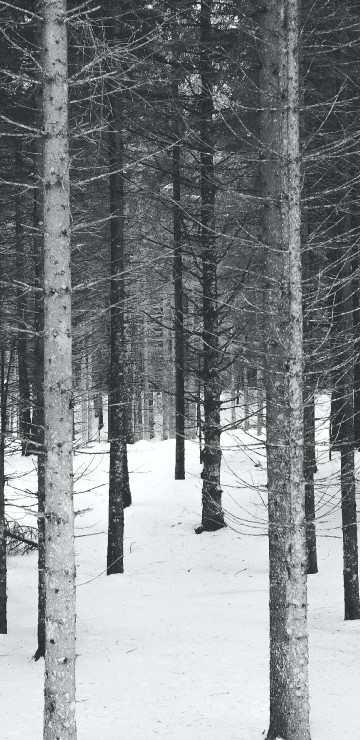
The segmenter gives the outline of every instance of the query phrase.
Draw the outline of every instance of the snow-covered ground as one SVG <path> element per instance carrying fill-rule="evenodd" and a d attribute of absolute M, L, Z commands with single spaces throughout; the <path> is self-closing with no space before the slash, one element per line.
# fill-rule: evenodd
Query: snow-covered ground
<path fill-rule="evenodd" d="M 108 448 L 104 441 L 76 454 L 76 510 L 88 510 L 76 518 L 77 581 L 77 719 L 79 740 L 149 740 L 155 737 L 182 740 L 260 740 L 268 726 L 268 593 L 264 447 L 251 432 L 223 433 L 223 488 L 229 526 L 220 532 L 195 535 L 194 528 L 200 522 L 201 486 L 197 443 L 186 442 L 186 481 L 173 480 L 174 441 L 139 442 L 129 447 L 133 507 L 126 511 L 125 575 L 106 577 L 106 541 Z M 312 740 L 357 740 L 360 736 L 359 681 L 360 651 L 360 623 L 343 621 L 341 536 L 336 487 L 337 455 L 330 464 L 326 459 L 327 430 L 319 429 L 319 498 L 318 545 L 319 575 L 309 577 L 309 613 Z M 42 740 L 43 664 L 31 659 L 36 647 L 37 562 L 34 554 L 9 557 L 8 598 L 9 635 L 0 639 L 1 740 Z M 24 474 L 10 483 L 9 496 L 20 506 L 24 489 L 34 490 L 36 483 L 33 461 L 15 455 L 8 460 L 8 473 Z M 8 511 L 19 518 L 22 511 L 14 507 Z"/>

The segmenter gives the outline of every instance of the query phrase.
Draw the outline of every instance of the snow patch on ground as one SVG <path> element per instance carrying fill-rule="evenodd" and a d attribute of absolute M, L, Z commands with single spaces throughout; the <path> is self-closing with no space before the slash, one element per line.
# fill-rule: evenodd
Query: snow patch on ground
<path fill-rule="evenodd" d="M 226 529 L 197 536 L 193 530 L 200 523 L 201 491 L 199 452 L 196 442 L 186 442 L 186 481 L 173 480 L 174 441 L 141 441 L 128 447 L 133 506 L 125 512 L 125 575 L 106 577 L 106 548 L 108 445 L 104 442 L 79 450 L 75 456 L 76 508 L 85 512 L 76 517 L 77 590 L 77 712 L 78 740 L 149 740 L 154 737 L 187 740 L 260 740 L 268 727 L 268 589 L 266 519 L 266 467 L 264 438 L 258 439 L 253 429 L 226 432 L 222 435 L 224 504 L 229 524 Z M 323 424 L 318 441 L 323 462 L 319 467 L 319 575 L 309 577 L 310 676 L 312 740 L 353 740 L 360 736 L 358 685 L 360 658 L 360 623 L 343 621 L 341 536 L 337 484 L 338 459 L 326 460 L 326 430 Z M 38 740 L 42 737 L 43 663 L 30 660 L 36 647 L 37 557 L 33 555 L 9 557 L 9 636 L 0 638 L 2 717 L 1 740 Z M 13 503 L 8 512 L 34 522 L 35 499 L 27 492 L 37 489 L 34 461 L 14 455 L 7 464 L 14 477 L 8 492 Z M 25 502 L 28 510 L 24 515 L 18 507 Z"/>

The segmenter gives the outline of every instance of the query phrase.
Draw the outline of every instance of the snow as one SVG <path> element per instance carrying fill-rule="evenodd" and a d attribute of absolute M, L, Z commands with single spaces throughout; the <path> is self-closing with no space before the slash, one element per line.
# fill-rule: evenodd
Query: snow
<path fill-rule="evenodd" d="M 108 444 L 102 442 L 76 452 L 76 510 L 85 512 L 76 517 L 77 584 L 77 714 L 78 740 L 148 740 L 155 737 L 179 740 L 257 740 L 265 736 L 268 723 L 268 605 L 265 466 L 264 448 L 252 429 L 250 434 L 240 431 L 222 434 L 224 504 L 228 514 L 229 527 L 214 533 L 193 533 L 200 520 L 201 486 L 198 447 L 194 441 L 186 442 L 186 481 L 173 480 L 174 441 L 141 441 L 128 447 L 133 506 L 126 511 L 125 575 L 106 577 L 106 543 Z M 336 482 L 338 459 L 327 462 L 325 432 L 320 430 L 318 441 L 320 495 L 318 531 L 319 575 L 309 577 L 310 686 L 312 740 L 352 740 L 360 736 L 358 681 L 360 658 L 359 622 L 343 622 L 341 537 Z M 43 663 L 31 660 L 36 647 L 37 558 L 34 554 L 9 557 L 8 600 L 9 636 L 0 638 L 1 664 L 2 740 L 37 740 L 42 737 Z M 8 462 L 8 472 L 23 473 L 7 491 L 14 504 L 35 502 L 22 492 L 36 489 L 33 460 L 13 455 Z M 19 518 L 21 510 L 15 507 L 8 511 Z"/>

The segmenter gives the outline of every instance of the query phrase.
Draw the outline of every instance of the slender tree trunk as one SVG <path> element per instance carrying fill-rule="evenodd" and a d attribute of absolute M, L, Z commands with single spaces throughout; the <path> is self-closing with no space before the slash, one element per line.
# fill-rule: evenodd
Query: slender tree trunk
<path fill-rule="evenodd" d="M 45 605 L 46 601 L 45 580 L 45 453 L 44 436 L 45 432 L 44 419 L 44 239 L 43 216 L 43 190 L 42 186 L 43 168 L 43 142 L 40 135 L 42 124 L 42 88 L 40 75 L 38 75 L 35 97 L 35 105 L 37 125 L 39 133 L 34 141 L 33 150 L 35 177 L 35 182 L 33 208 L 33 237 L 35 296 L 34 301 L 35 319 L 33 381 L 33 410 L 31 442 L 31 449 L 37 457 L 38 513 L 38 605 L 37 648 L 34 656 L 35 660 L 45 656 Z M 35 27 L 34 40 L 38 53 L 39 63 L 42 67 L 43 61 L 41 22 L 37 19 Z M 42 0 L 36 0 L 36 11 L 41 14 Z"/>
<path fill-rule="evenodd" d="M 163 310 L 162 317 L 162 341 L 164 374 L 163 375 L 163 389 L 162 393 L 163 403 L 163 440 L 166 440 L 170 438 L 170 405 L 172 404 L 171 383 L 171 375 L 169 371 L 169 360 L 170 348 L 169 335 L 170 331 L 169 327 L 170 323 L 171 308 L 168 303 L 168 299 L 164 298 L 162 305 Z"/>
<path fill-rule="evenodd" d="M 354 358 L 352 312 L 353 307 L 351 291 L 352 285 L 350 250 L 346 237 L 349 227 L 348 218 L 345 216 L 339 220 L 336 228 L 339 247 L 331 249 L 331 258 L 334 264 L 336 273 L 334 289 L 332 296 L 332 324 L 333 360 L 334 365 L 332 374 L 333 384 L 332 402 L 331 437 L 332 446 L 341 451 L 341 491 L 342 513 L 343 554 L 344 603 L 346 620 L 360 619 L 357 522 L 355 483 L 354 448 Z M 340 251 L 340 245 L 345 248 L 345 252 Z"/>
<path fill-rule="evenodd" d="M 174 332 L 175 354 L 175 441 L 176 446 L 175 461 L 175 479 L 180 480 L 185 479 L 185 389 L 184 366 L 184 327 L 182 273 L 183 273 L 180 200 L 181 196 L 180 181 L 180 147 L 177 143 L 172 146 L 173 182 L 173 219 L 174 253 L 173 273 L 174 279 Z M 175 83 L 176 91 L 177 97 L 177 83 Z"/>
<path fill-rule="evenodd" d="M 217 269 L 218 257 L 216 244 L 215 223 L 215 190 L 212 133 L 213 104 L 212 95 L 211 30 L 212 0 L 202 0 L 200 7 L 200 75 L 201 79 L 200 116 L 201 207 L 202 288 L 203 292 L 203 373 L 204 395 L 204 421 L 203 428 L 204 446 L 202 454 L 203 468 L 202 511 L 202 525 L 200 530 L 213 531 L 225 526 L 222 504 L 220 481 L 221 457 L 220 430 L 220 401 L 221 385 L 219 367 L 220 362 L 218 312 Z"/>
<path fill-rule="evenodd" d="M 352 269 L 353 276 L 352 285 L 353 307 L 352 306 L 353 320 L 354 348 L 354 444 L 356 449 L 360 451 L 360 297 L 360 289 L 359 270 L 360 266 L 359 259 L 359 249 L 357 245 L 353 248 Z M 359 229 L 360 223 L 360 218 L 353 215 L 352 222 L 352 229 Z"/>
<path fill-rule="evenodd" d="M 249 415 L 249 394 L 248 371 L 248 367 L 245 360 L 243 371 L 243 381 L 244 403 L 244 430 L 249 431 L 250 424 Z"/>
<path fill-rule="evenodd" d="M 315 389 L 311 378 L 305 374 L 304 391 L 304 465 L 305 499 L 306 535 L 307 557 L 307 574 L 314 574 L 318 573 L 315 519 L 315 508 L 314 475 L 316 469 L 315 448 Z"/>
<path fill-rule="evenodd" d="M 263 409 L 264 401 L 263 375 L 263 371 L 261 367 L 258 367 L 257 370 L 257 436 L 261 436 L 264 424 L 264 413 Z"/>
<path fill-rule="evenodd" d="M 175 355 L 175 479 L 180 480 L 185 479 L 185 378 L 184 355 L 184 325 L 183 302 L 183 266 L 182 243 L 181 212 L 181 148 L 179 143 L 179 126 L 175 124 L 174 136 L 175 142 L 172 147 L 172 175 L 173 197 L 173 240 L 174 248 L 173 269 L 174 291 L 174 333 Z M 175 116 L 177 116 L 178 94 L 178 81 L 175 76 L 172 83 L 172 94 L 175 107 Z M 176 52 L 172 55 L 176 62 Z"/>
<path fill-rule="evenodd" d="M 89 434 L 89 427 L 88 418 L 89 414 L 88 395 L 87 365 L 87 356 L 86 358 L 87 348 L 86 341 L 84 336 L 83 340 L 83 345 L 81 350 L 80 369 L 81 406 L 81 433 L 82 441 L 85 445 L 90 441 Z M 82 327 L 84 333 L 86 330 L 85 326 Z"/>
<path fill-rule="evenodd" d="M 5 446 L 7 419 L 7 405 L 5 377 L 5 349 L 1 346 L 0 355 L 1 359 L 0 376 L 0 421 L 1 425 L 0 448 L 0 634 L 7 634 L 7 569 L 6 546 L 5 521 Z"/>
<path fill-rule="evenodd" d="M 356 508 L 354 454 L 355 439 L 354 426 L 354 390 L 356 402 L 356 382 L 354 383 L 354 308 L 352 293 L 353 281 L 352 266 L 354 255 L 353 243 L 352 200 L 356 200 L 351 165 L 354 161 L 354 153 L 345 136 L 344 143 L 344 155 L 336 159 L 336 169 L 334 176 L 339 188 L 338 201 L 335 205 L 332 215 L 334 224 L 329 258 L 333 281 L 330 297 L 331 331 L 333 360 L 332 371 L 331 445 L 341 453 L 341 481 L 344 599 L 346 620 L 360 619 L 358 560 L 357 516 Z M 342 139 L 353 119 L 352 105 L 355 88 L 351 77 L 343 72 L 351 68 L 352 46 L 350 42 L 349 31 L 351 21 L 349 2 L 343 2 L 342 9 L 344 23 L 340 32 L 340 40 L 335 67 L 341 71 L 334 77 L 334 94 L 339 104 L 338 113 L 332 114 L 332 124 L 338 140 Z"/>
<path fill-rule="evenodd" d="M 110 95 L 111 112 L 108 135 L 109 147 L 110 191 L 111 271 L 110 294 L 111 307 L 110 316 L 110 378 L 109 411 L 110 464 L 109 477 L 109 509 L 107 567 L 107 575 L 123 573 L 124 508 L 131 505 L 131 497 L 129 481 L 126 438 L 126 427 L 125 408 L 126 404 L 125 383 L 125 366 L 124 305 L 125 290 L 124 263 L 124 186 L 122 169 L 123 165 L 123 145 L 121 135 L 120 95 L 116 92 Z M 111 31 L 115 37 L 115 28 Z"/>
<path fill-rule="evenodd" d="M 26 299 L 24 295 L 24 290 L 20 285 L 17 290 L 18 339 L 17 344 L 18 368 L 19 394 L 19 430 L 21 441 L 22 454 L 25 455 L 29 454 L 29 444 L 31 436 L 31 411 L 30 388 L 27 365 L 27 344 L 26 321 Z M 15 197 L 15 225 L 16 247 L 16 264 L 17 278 L 20 283 L 24 283 L 26 267 L 24 237 L 22 221 L 21 196 L 20 192 L 16 190 Z M 23 172 L 21 154 L 17 143 L 14 152 L 16 178 L 18 182 L 22 182 L 23 179 L 22 174 Z"/>
<path fill-rule="evenodd" d="M 304 354 L 304 391 L 303 395 L 304 413 L 304 464 L 305 498 L 306 535 L 307 555 L 307 575 L 318 573 L 315 519 L 315 494 L 314 475 L 316 471 L 315 432 L 315 373 L 312 359 L 313 355 L 313 344 L 311 314 L 311 307 L 313 284 L 311 271 L 312 255 L 306 242 L 305 235 L 305 228 L 302 228 L 302 234 L 304 243 L 302 247 L 302 275 L 304 290 L 303 310 Z"/>
<path fill-rule="evenodd" d="M 298 0 L 264 0 L 259 13 L 262 42 L 261 46 L 260 105 L 262 156 L 261 170 L 263 213 L 263 240 L 267 250 L 266 276 L 268 289 L 266 340 L 267 442 L 269 518 L 270 637 L 270 723 L 267 740 L 309 740 L 308 661 L 305 515 L 305 498 L 303 472 L 302 331 L 301 248 L 300 219 L 299 88 L 298 78 L 299 10 Z"/>
<path fill-rule="evenodd" d="M 148 324 L 147 317 L 144 315 L 143 332 L 143 410 L 142 414 L 143 426 L 143 440 L 150 440 L 150 398 L 149 375 L 149 352 L 148 329 Z"/>
<path fill-rule="evenodd" d="M 44 282 L 43 265 L 43 237 L 42 214 L 43 210 L 42 193 L 39 186 L 34 191 L 34 243 L 35 266 L 35 325 L 34 348 L 34 387 L 32 433 L 32 443 L 34 452 L 37 457 L 38 511 L 38 626 L 37 633 L 38 643 L 35 655 L 35 660 L 45 656 L 45 604 L 46 600 L 45 583 L 45 521 L 44 517 L 45 497 L 45 458 L 44 435 L 44 303 L 43 286 Z M 36 152 L 35 158 L 40 170 L 41 163 L 39 159 L 42 153 Z"/>
<path fill-rule="evenodd" d="M 45 560 L 46 618 L 44 740 L 76 740 L 75 705 L 75 582 L 72 428 L 72 374 L 70 236 L 70 205 L 68 129 L 67 33 L 66 0 L 44 0 L 42 26 L 43 70 L 43 120 L 44 142 L 43 175 L 44 274 L 44 379 L 46 464 L 45 471 Z"/>

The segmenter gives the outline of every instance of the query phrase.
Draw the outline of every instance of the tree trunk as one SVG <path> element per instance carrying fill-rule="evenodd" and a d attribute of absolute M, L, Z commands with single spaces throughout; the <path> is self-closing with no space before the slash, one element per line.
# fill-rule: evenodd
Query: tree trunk
<path fill-rule="evenodd" d="M 17 292 L 18 335 L 17 344 L 18 368 L 19 396 L 19 433 L 21 440 L 22 455 L 29 455 L 29 444 L 31 437 L 31 411 L 30 388 L 27 365 L 26 301 L 23 288 L 19 285 Z M 24 236 L 23 232 L 21 202 L 21 196 L 20 191 L 16 191 L 15 196 L 15 225 L 16 247 L 16 266 L 17 278 L 20 283 L 24 283 L 26 270 Z M 23 182 L 23 171 L 21 155 L 18 144 L 16 144 L 14 153 L 15 163 L 16 178 L 18 182 Z"/>
<path fill-rule="evenodd" d="M 143 409 L 142 413 L 143 427 L 143 440 L 150 440 L 150 399 L 149 376 L 149 353 L 148 330 L 148 323 L 146 315 L 144 316 L 143 331 Z"/>
<path fill-rule="evenodd" d="M 43 238 L 42 215 L 43 209 L 42 194 L 39 186 L 34 190 L 34 235 L 35 275 L 35 325 L 34 348 L 34 386 L 32 432 L 32 448 L 37 458 L 38 513 L 38 626 L 37 633 L 38 643 L 35 655 L 35 660 L 45 656 L 45 605 L 46 601 L 45 584 L 45 521 L 44 517 L 45 497 L 45 458 L 44 435 L 44 302 L 43 287 L 44 283 L 43 262 Z M 41 152 L 35 152 L 35 159 L 38 172 L 41 167 Z"/>
<path fill-rule="evenodd" d="M 174 288 L 174 333 L 175 357 L 175 479 L 180 480 L 185 479 L 185 389 L 184 366 L 184 326 L 183 303 L 183 268 L 182 245 L 181 216 L 181 194 L 180 165 L 181 151 L 179 143 L 174 143 L 172 149 L 172 173 L 173 195 L 173 228 L 174 250 L 173 270 Z M 178 100 L 178 83 L 175 78 L 172 85 L 173 100 L 176 106 Z M 179 141 L 179 132 L 177 126 L 175 132 L 175 141 Z M 175 117 L 177 112 L 175 108 Z"/>
<path fill-rule="evenodd" d="M 166 440 L 170 438 L 170 407 L 172 403 L 171 384 L 171 375 L 169 371 L 169 360 L 170 350 L 169 331 L 171 309 L 168 304 L 168 300 L 166 297 L 162 303 L 162 338 L 163 360 L 163 389 L 162 393 L 163 403 L 163 440 Z"/>
<path fill-rule="evenodd" d="M 261 436 L 264 425 L 264 410 L 263 408 L 264 404 L 263 371 L 261 367 L 257 367 L 257 397 L 257 436 Z"/>
<path fill-rule="evenodd" d="M 175 372 L 175 438 L 176 442 L 175 467 L 175 479 L 180 480 L 185 479 L 185 406 L 184 363 L 184 331 L 182 273 L 182 254 L 180 208 L 180 146 L 176 144 L 173 147 L 173 222 L 174 244 L 174 263 L 173 267 L 174 281 L 174 300 L 175 304 L 174 313 Z"/>
<path fill-rule="evenodd" d="M 306 535 L 307 555 L 307 575 L 318 573 L 315 519 L 315 494 L 314 475 L 316 471 L 315 434 L 315 372 L 313 364 L 313 348 L 315 340 L 312 335 L 312 320 L 311 322 L 313 293 L 314 286 L 312 276 L 312 269 L 314 269 L 314 257 L 307 242 L 305 225 L 302 229 L 303 242 L 302 247 L 302 265 L 303 297 L 304 366 L 304 392 L 303 396 L 304 412 L 304 464 L 305 498 Z"/>
<path fill-rule="evenodd" d="M 125 281 L 124 272 L 124 202 L 123 161 L 123 144 L 121 136 L 121 120 L 119 95 L 117 91 L 108 95 L 111 108 L 108 133 L 110 205 L 110 238 L 111 244 L 110 267 L 111 271 L 110 292 L 110 371 L 109 416 L 110 459 L 109 480 L 109 508 L 107 566 L 107 575 L 123 573 L 123 560 L 124 508 L 131 505 L 131 497 L 129 481 L 126 438 L 125 351 L 124 316 Z M 111 42 L 116 38 L 115 13 L 111 22 Z"/>
<path fill-rule="evenodd" d="M 352 288 L 353 304 L 352 308 L 353 322 L 354 346 L 354 444 L 356 449 L 360 451 L 360 297 L 360 289 L 359 270 L 360 266 L 359 257 L 359 249 L 357 244 L 353 247 L 352 270 Z M 352 216 L 352 229 L 358 230 L 360 225 L 360 220 L 357 214 Z"/>
<path fill-rule="evenodd" d="M 316 470 L 315 445 L 315 390 L 311 378 L 305 372 L 304 393 L 304 469 L 305 491 L 306 544 L 307 548 L 307 574 L 316 574 L 318 571 L 315 520 L 315 504 L 314 481 L 314 474 Z"/>
<path fill-rule="evenodd" d="M 250 414 L 249 405 L 249 394 L 248 371 L 248 367 L 245 360 L 243 371 L 243 381 L 244 403 L 244 431 L 249 431 L 250 425 L 249 412 Z"/>
<path fill-rule="evenodd" d="M 202 455 L 203 466 L 202 511 L 202 530 L 213 531 L 225 526 L 220 483 L 221 456 L 220 433 L 220 401 L 221 385 L 219 369 L 220 359 L 219 342 L 217 276 L 217 266 L 218 260 L 215 230 L 215 190 L 212 133 L 213 104 L 212 95 L 211 26 L 212 0 L 202 0 L 200 8 L 200 62 L 199 66 L 201 81 L 200 110 L 200 151 L 201 173 L 201 241 L 202 263 L 203 319 L 203 373 L 204 395 L 204 416 L 203 431 L 204 445 Z"/>
<path fill-rule="evenodd" d="M 341 461 L 341 491 L 342 513 L 343 554 L 344 603 L 346 620 L 360 619 L 358 563 L 357 518 L 356 507 L 354 453 L 354 356 L 352 314 L 353 307 L 352 296 L 351 253 L 346 235 L 350 227 L 347 214 L 338 220 L 333 239 L 338 241 L 338 246 L 331 248 L 331 259 L 335 267 L 333 292 L 331 298 L 332 303 L 331 316 L 331 329 L 333 348 L 333 362 L 332 379 L 333 383 L 331 427 L 331 439 L 332 447 L 340 451 Z"/>
<path fill-rule="evenodd" d="M 301 253 L 300 218 L 299 85 L 298 80 L 299 9 L 297 0 L 264 0 L 259 11 L 262 38 L 260 83 L 261 95 L 260 108 L 262 153 L 261 172 L 263 212 L 262 216 L 263 242 L 267 249 L 266 277 L 268 289 L 266 340 L 267 444 L 268 474 L 270 613 L 270 723 L 267 740 L 309 740 L 307 604 L 305 519 L 305 500 L 303 474 L 302 326 Z"/>
<path fill-rule="evenodd" d="M 33 144 L 33 153 L 35 177 L 35 182 L 33 208 L 33 241 L 35 292 L 34 303 L 35 319 L 33 381 L 33 410 L 31 444 L 31 449 L 37 457 L 38 513 L 38 617 L 37 636 L 38 644 L 34 657 L 35 661 L 45 656 L 45 605 L 46 601 L 45 582 L 45 459 L 44 432 L 44 258 L 43 199 L 42 187 L 43 165 L 43 143 L 40 133 L 42 125 L 42 88 L 40 75 L 38 75 L 38 83 L 35 94 L 35 105 L 37 125 L 39 133 Z M 41 23 L 38 19 L 35 26 L 34 41 L 37 50 L 39 65 L 43 65 L 43 57 Z M 41 10 L 41 0 L 37 0 L 36 9 L 40 16 Z"/>
<path fill-rule="evenodd" d="M 0 634 L 7 634 L 7 569 L 6 546 L 5 521 L 5 457 L 6 424 L 7 420 L 7 398 L 5 378 L 5 350 L 1 346 L 0 389 L 0 421 L 1 425 L 0 448 Z"/>
<path fill-rule="evenodd" d="M 43 70 L 43 117 L 44 145 L 43 174 L 44 276 L 44 379 L 46 464 L 45 471 L 45 560 L 46 618 L 44 740 L 76 740 L 75 703 L 75 582 L 72 427 L 72 370 L 70 240 L 70 202 L 68 133 L 67 29 L 66 0 L 44 0 L 42 26 Z"/>

